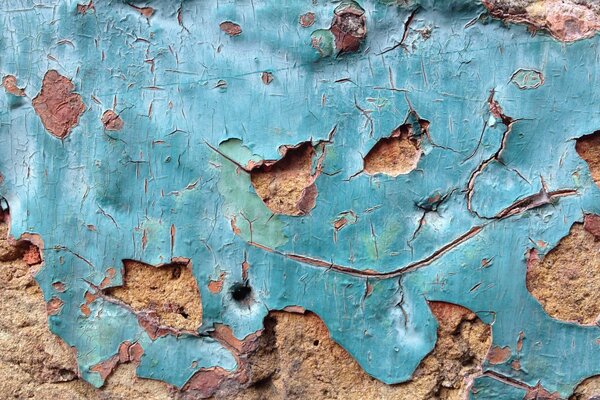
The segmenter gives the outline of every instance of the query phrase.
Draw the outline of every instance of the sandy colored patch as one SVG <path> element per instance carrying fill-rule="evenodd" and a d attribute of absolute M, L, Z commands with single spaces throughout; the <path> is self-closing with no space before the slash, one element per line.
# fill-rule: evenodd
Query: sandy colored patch
<path fill-rule="evenodd" d="M 135 311 L 142 312 L 152 315 L 156 315 L 161 324 L 178 329 L 194 331 L 200 326 L 202 319 L 202 309 L 199 290 L 191 269 L 191 265 L 179 264 L 172 264 L 156 267 L 136 261 L 125 260 L 124 265 L 124 286 L 105 289 L 105 293 L 122 301 L 132 307 Z"/>
<path fill-rule="evenodd" d="M 560 320 L 576 322 L 584 324 L 592 324 L 600 316 L 600 271 L 598 267 L 600 263 L 600 240 L 585 229 L 583 224 L 577 223 L 572 226 L 569 234 L 565 237 L 541 260 L 536 257 L 529 257 L 527 276 L 527 287 L 532 294 L 542 305 L 549 315 Z"/>
<path fill-rule="evenodd" d="M 576 151 L 587 163 L 594 181 L 600 187 L 600 131 L 584 136 L 576 140 Z"/>
<path fill-rule="evenodd" d="M 316 150 L 310 142 L 306 142 L 294 147 L 288 147 L 280 160 L 276 161 L 266 161 L 252 168 L 250 172 L 252 184 L 257 194 L 271 211 L 277 214 L 292 215 L 296 216 L 308 214 L 316 204 L 317 190 L 314 183 L 320 172 L 319 167 L 313 168 L 313 161 L 316 156 Z"/>
<path fill-rule="evenodd" d="M 372 175 L 381 173 L 395 177 L 404 174 L 406 174 L 415 169 L 421 156 L 421 151 L 418 140 L 411 137 L 411 130 L 405 126 L 401 126 L 393 132 L 391 136 L 379 140 L 367 154 L 364 158 L 364 170 L 367 174 Z"/>

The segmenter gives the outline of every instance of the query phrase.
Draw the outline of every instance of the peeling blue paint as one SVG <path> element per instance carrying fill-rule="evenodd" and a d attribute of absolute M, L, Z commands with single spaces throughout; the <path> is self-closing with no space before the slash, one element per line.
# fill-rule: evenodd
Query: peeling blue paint
<path fill-rule="evenodd" d="M 237 363 L 228 349 L 205 335 L 217 323 L 227 324 L 239 339 L 261 329 L 266 312 L 297 304 L 321 316 L 334 339 L 351 353 L 367 372 L 387 384 L 406 381 L 435 344 L 437 324 L 426 301 L 445 301 L 465 306 L 493 325 L 493 345 L 512 348 L 512 357 L 503 364 L 483 366 L 494 374 L 476 379 L 472 398 L 514 398 L 523 391 L 490 376 L 502 376 L 525 387 L 541 386 L 566 397 L 583 378 L 600 373 L 600 328 L 552 320 L 525 288 L 526 252 L 540 240 L 548 245 L 536 251 L 547 254 L 585 213 L 600 213 L 600 194 L 584 161 L 576 154 L 574 139 L 600 128 L 597 55 L 598 37 L 564 45 L 545 35 L 532 36 L 522 27 L 475 19 L 485 10 L 479 3 L 467 0 L 423 2 L 418 10 L 363 0 L 368 32 L 360 51 L 324 58 L 311 46 L 311 32 L 329 28 L 336 3 L 304 1 L 151 1 L 156 13 L 147 19 L 123 1 L 101 2 L 83 15 L 76 13 L 76 1 L 40 2 L 9 0 L 0 5 L 0 71 L 15 75 L 30 97 L 0 96 L 0 193 L 11 207 L 11 235 L 39 234 L 44 242 L 44 266 L 36 277 L 47 301 L 57 296 L 65 305 L 48 319 L 51 330 L 76 349 L 82 378 L 99 387 L 104 380 L 90 368 L 116 355 L 122 341 L 139 342 L 145 351 L 137 374 L 181 387 L 198 369 L 216 366 L 233 371 Z M 119 271 L 125 258 L 152 264 L 168 263 L 175 257 L 190 258 L 202 297 L 204 319 L 198 335 L 166 336 L 152 340 L 129 310 L 98 297 L 87 317 L 81 311 L 85 293 L 100 285 L 111 267 Z M 279 146 L 328 140 L 333 129 L 336 134 L 327 142 L 316 207 L 306 217 L 273 216 L 254 192 L 249 176 L 231 163 L 279 159 Z M 429 121 L 428 137 L 422 140 L 423 154 L 414 172 L 396 177 L 361 174 L 364 154 L 402 123 L 417 123 L 418 117 Z M 53 68 L 72 80 L 87 109 L 70 135 L 61 141 L 47 132 L 29 102 L 39 92 L 44 73 Z M 250 263 L 247 282 L 252 288 L 252 304 L 237 304 L 229 289 L 243 281 L 241 262 Z M 99 118 L 114 105 L 125 126 L 119 132 L 105 132 Z M 351 210 L 357 218 L 335 233 L 332 221 Z M 238 23 L 243 33 L 230 37 L 218 27 L 223 20 Z M 211 293 L 206 284 L 225 270 L 224 291 Z M 299 16 L 309 11 L 317 16 L 310 30 L 299 25 Z M 425 214 L 423 227 L 424 202 L 439 194 L 445 199 Z M 567 190 L 569 195 L 551 196 L 551 205 L 531 196 Z M 249 219 L 237 218 L 238 236 L 233 232 L 230 218 L 244 214 Z M 528 197 L 537 201 L 516 209 L 509 208 Z M 490 112 L 490 93 L 503 112 Z M 264 70 L 274 75 L 268 86 L 261 81 Z M 404 23 L 414 16 L 404 41 Z M 120 272 L 109 285 L 122 285 Z M 54 282 L 63 282 L 67 290 L 57 291 Z M 525 335 L 519 351 L 516 345 L 521 332 Z M 212 149 L 221 149 L 231 160 L 221 156 Z M 522 369 L 510 368 L 516 358 Z M 484 268 L 481 260 L 494 260 Z"/>

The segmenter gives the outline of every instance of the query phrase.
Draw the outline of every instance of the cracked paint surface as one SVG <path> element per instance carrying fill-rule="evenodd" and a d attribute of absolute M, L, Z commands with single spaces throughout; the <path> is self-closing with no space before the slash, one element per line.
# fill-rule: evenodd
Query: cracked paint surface
<path fill-rule="evenodd" d="M 587 214 L 600 214 L 600 193 L 585 162 L 577 155 L 575 139 L 598 130 L 597 36 L 566 37 L 567 45 L 544 33 L 532 37 L 524 27 L 485 18 L 486 8 L 476 1 L 423 1 L 421 5 L 399 6 L 389 1 L 342 2 L 280 1 L 154 1 L 142 6 L 116 1 L 89 3 L 11 0 L 1 4 L 0 67 L 7 93 L 0 96 L 0 192 L 10 207 L 12 236 L 31 240 L 40 246 L 45 264 L 36 276 L 48 305 L 50 329 L 76 350 L 81 376 L 98 387 L 116 363 L 140 359 L 136 374 L 182 387 L 208 371 L 234 371 L 239 363 L 228 342 L 212 332 L 225 324 L 237 340 L 261 331 L 267 312 L 297 305 L 320 316 L 336 342 L 346 349 L 369 374 L 386 383 L 405 382 L 435 345 L 437 325 L 427 301 L 461 304 L 492 326 L 493 347 L 505 353 L 485 363 L 470 392 L 473 399 L 530 397 L 537 392 L 567 397 L 578 383 L 600 372 L 600 328 L 552 319 L 526 289 L 527 255 L 545 255 Z M 124 285 L 123 259 L 158 267 L 183 260 L 190 261 L 202 303 L 202 322 L 196 333 L 171 328 L 164 334 L 149 334 L 132 309 L 101 295 L 103 290 Z M 250 173 L 253 166 L 278 163 L 288 149 L 312 144 L 314 153 L 309 175 L 311 204 L 300 204 L 295 215 L 275 214 L 255 191 Z M 421 152 L 414 168 L 396 176 L 366 173 L 364 158 L 377 143 L 404 125 Z M 45 81 L 59 82 L 61 87 L 42 86 Z"/>

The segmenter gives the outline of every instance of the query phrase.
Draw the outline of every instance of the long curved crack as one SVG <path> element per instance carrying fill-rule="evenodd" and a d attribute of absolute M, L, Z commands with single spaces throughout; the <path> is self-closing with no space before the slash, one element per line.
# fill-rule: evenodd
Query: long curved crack
<path fill-rule="evenodd" d="M 549 192 L 548 193 L 544 186 L 540 192 L 515 202 L 501 211 L 493 217 L 487 218 L 489 221 L 483 224 L 474 226 L 454 239 L 440 247 L 429 255 L 419 260 L 397 268 L 388 272 L 379 272 L 371 270 L 362 270 L 315 258 L 298 254 L 282 252 L 255 242 L 248 242 L 248 244 L 277 255 L 305 264 L 337 272 L 354 276 L 382 279 L 394 278 L 427 266 L 441 257 L 477 235 L 487 226 L 493 222 L 522 214 L 530 210 L 551 204 L 558 198 L 576 195 L 578 192 L 574 189 L 562 189 Z"/>

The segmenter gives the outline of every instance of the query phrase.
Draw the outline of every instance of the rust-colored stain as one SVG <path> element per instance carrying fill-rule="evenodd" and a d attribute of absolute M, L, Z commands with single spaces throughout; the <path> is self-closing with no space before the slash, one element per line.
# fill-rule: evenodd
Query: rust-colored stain
<path fill-rule="evenodd" d="M 111 110 L 106 110 L 103 114 L 101 118 L 101 122 L 103 123 L 105 129 L 109 131 L 117 131 L 122 129 L 124 125 L 122 118 L 118 114 Z"/>
<path fill-rule="evenodd" d="M 62 308 L 64 304 L 64 302 L 60 299 L 56 297 L 54 297 L 47 303 L 47 307 L 46 307 L 48 315 L 55 315 L 59 313 Z"/>
<path fill-rule="evenodd" d="M 272 73 L 266 71 L 261 73 L 261 79 L 263 83 L 263 84 L 268 85 L 274 80 L 274 77 Z"/>
<path fill-rule="evenodd" d="M 80 117 L 85 110 L 85 106 L 80 95 L 72 92 L 75 87 L 71 81 L 54 70 L 50 70 L 45 75 L 42 84 L 41 92 L 32 100 L 33 108 L 40 118 L 45 128 L 56 137 L 61 139 L 65 138 L 78 123 Z"/>
<path fill-rule="evenodd" d="M 302 14 L 299 18 L 299 22 L 301 26 L 305 28 L 308 27 L 312 26 L 315 22 L 315 14 L 311 12 L 306 12 L 308 13 Z"/>
<path fill-rule="evenodd" d="M 219 24 L 220 29 L 228 35 L 231 36 L 237 36 L 241 34 L 242 33 L 242 29 L 240 25 L 231 21 L 225 21 Z"/>
<path fill-rule="evenodd" d="M 338 6 L 334 12 L 334 17 L 330 29 L 335 39 L 335 47 L 342 52 L 353 52 L 358 50 L 363 40 L 367 36 L 367 31 L 365 11 L 358 3 L 351 1 L 347 1 Z"/>
<path fill-rule="evenodd" d="M 17 78 L 13 75 L 7 75 L 3 77 L 2 81 L 2 85 L 3 85 L 6 92 L 20 97 L 26 96 L 25 90 L 17 86 Z"/>
<path fill-rule="evenodd" d="M 487 360 L 492 364 L 500 364 L 504 363 L 511 357 L 512 353 L 510 347 L 504 347 L 492 346 L 487 356 Z"/>
<path fill-rule="evenodd" d="M 224 280 L 226 275 L 225 273 L 221 273 L 218 280 L 211 280 L 208 284 L 208 288 L 210 292 L 214 294 L 219 293 L 220 293 L 223 288 Z"/>

